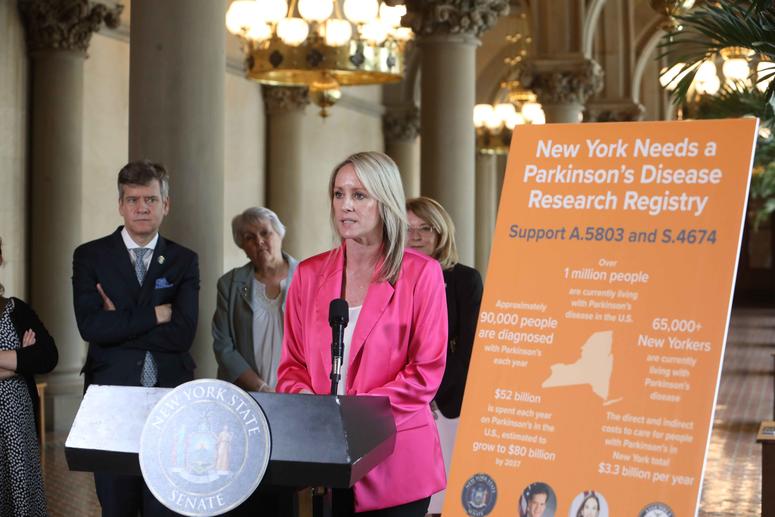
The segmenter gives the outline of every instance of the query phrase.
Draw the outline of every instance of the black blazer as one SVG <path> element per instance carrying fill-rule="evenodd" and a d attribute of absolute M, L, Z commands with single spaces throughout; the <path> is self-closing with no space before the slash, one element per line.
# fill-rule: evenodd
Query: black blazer
<path fill-rule="evenodd" d="M 32 400 L 36 425 L 36 434 L 39 430 L 39 400 L 34 375 L 47 373 L 54 369 L 58 361 L 58 352 L 54 341 L 37 315 L 27 304 L 14 297 L 14 309 L 10 316 L 13 326 L 21 343 L 24 333 L 31 328 L 36 333 L 36 341 L 34 345 L 16 350 L 17 358 L 17 366 L 16 371 L 24 377 Z"/>
<path fill-rule="evenodd" d="M 194 252 L 160 236 L 142 287 L 138 282 L 119 227 L 113 234 L 79 246 L 74 253 L 72 278 L 75 314 L 80 334 L 89 344 L 88 355 L 82 371 L 85 375 L 85 390 L 90 384 L 140 386 L 140 375 L 146 351 L 150 351 L 158 366 L 158 387 L 173 387 L 192 379 L 195 366 L 190 351 L 197 325 L 199 280 L 198 257 Z M 159 326 L 156 322 L 155 306 L 172 303 L 172 320 Z M 102 298 L 96 288 L 98 282 L 116 307 L 115 311 L 104 311 Z"/>
<path fill-rule="evenodd" d="M 479 271 L 461 264 L 456 264 L 453 268 L 443 271 L 446 287 L 449 333 L 446 365 L 442 381 L 435 399 L 437 405 L 442 414 L 448 418 L 457 418 L 460 414 L 463 397 L 483 291 L 483 284 Z"/>

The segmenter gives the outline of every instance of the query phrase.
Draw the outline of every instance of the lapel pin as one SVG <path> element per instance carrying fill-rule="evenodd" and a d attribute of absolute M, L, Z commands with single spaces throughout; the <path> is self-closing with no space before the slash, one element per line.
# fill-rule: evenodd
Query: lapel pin
<path fill-rule="evenodd" d="M 157 260 L 158 264 L 161 265 L 165 262 L 165 257 L 162 255 L 160 255 Z"/>

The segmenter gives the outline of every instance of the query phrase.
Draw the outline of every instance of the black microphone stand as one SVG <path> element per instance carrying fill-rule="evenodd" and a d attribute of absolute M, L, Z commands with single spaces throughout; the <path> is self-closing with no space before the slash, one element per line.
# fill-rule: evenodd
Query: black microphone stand
<path fill-rule="evenodd" d="M 341 367 L 343 362 L 344 340 L 344 330 L 349 322 L 349 309 L 346 299 L 338 298 L 331 301 L 329 307 L 329 321 L 332 331 L 332 341 L 331 345 L 332 367 L 330 376 L 331 382 L 330 394 L 336 396 L 338 389 L 338 384 L 341 378 Z M 312 493 L 312 509 L 313 517 L 331 517 L 333 510 L 333 498 L 332 490 L 326 487 L 314 487 Z"/>
<path fill-rule="evenodd" d="M 344 336 L 344 331 L 349 321 L 349 308 L 346 300 L 339 298 L 331 301 L 329 308 L 329 323 L 332 329 L 332 341 L 331 345 L 332 367 L 330 376 L 331 382 L 331 386 L 330 395 L 336 395 L 338 390 L 338 384 L 341 378 L 341 367 L 343 362 Z"/>

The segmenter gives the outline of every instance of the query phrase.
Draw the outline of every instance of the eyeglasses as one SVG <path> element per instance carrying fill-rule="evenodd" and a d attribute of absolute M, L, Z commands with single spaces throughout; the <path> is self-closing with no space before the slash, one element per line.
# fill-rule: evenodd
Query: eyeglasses
<path fill-rule="evenodd" d="M 408 226 L 408 224 L 406 228 L 408 234 L 414 233 L 418 233 L 421 235 L 429 235 L 434 232 L 434 228 L 426 224 L 416 227 Z"/>

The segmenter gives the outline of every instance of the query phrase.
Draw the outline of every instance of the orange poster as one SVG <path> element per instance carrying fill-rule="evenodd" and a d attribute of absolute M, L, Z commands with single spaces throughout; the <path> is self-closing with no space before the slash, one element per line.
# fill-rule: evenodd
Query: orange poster
<path fill-rule="evenodd" d="M 472 359 L 445 501 L 444 516 L 545 517 L 686 517 L 696 515 L 729 317 L 757 124 L 755 119 L 737 120 L 520 126 L 513 135 Z"/>

